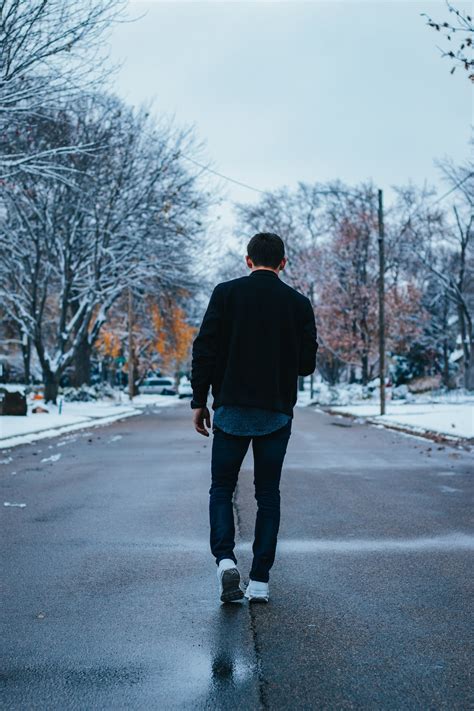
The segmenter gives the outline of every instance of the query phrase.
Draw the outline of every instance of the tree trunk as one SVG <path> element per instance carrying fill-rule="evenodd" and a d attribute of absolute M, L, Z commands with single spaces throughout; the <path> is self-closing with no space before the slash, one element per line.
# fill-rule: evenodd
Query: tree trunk
<path fill-rule="evenodd" d="M 442 381 L 445 387 L 449 387 L 449 346 L 447 337 L 443 341 L 443 362 Z"/>
<path fill-rule="evenodd" d="M 27 337 L 26 343 L 21 345 L 22 352 L 24 371 L 24 381 L 26 385 L 29 385 L 31 381 L 31 339 Z"/>
<path fill-rule="evenodd" d="M 51 402 L 56 405 L 57 400 L 59 384 L 59 375 L 48 372 L 43 374 L 45 390 L 44 391 L 44 397 L 45 403 Z"/>
<path fill-rule="evenodd" d="M 445 387 L 449 388 L 449 350 L 448 327 L 449 301 L 447 290 L 445 291 L 444 296 L 442 317 L 443 315 L 442 326 L 445 336 L 443 340 L 443 358 L 442 381 Z"/>
<path fill-rule="evenodd" d="M 469 357 L 465 364 L 465 369 L 464 376 L 465 386 L 467 390 L 474 390 L 474 341 L 472 338 L 470 342 Z"/>
<path fill-rule="evenodd" d="M 361 358 L 362 376 L 362 383 L 363 385 L 367 385 L 369 381 L 369 362 L 368 355 L 367 353 L 363 353 Z"/>
<path fill-rule="evenodd" d="M 73 387 L 79 387 L 82 385 L 90 385 L 91 377 L 90 368 L 91 352 L 91 347 L 86 336 L 79 345 L 74 360 L 74 372 L 72 380 Z"/>
<path fill-rule="evenodd" d="M 139 377 L 138 364 L 136 358 L 134 358 L 133 363 L 133 397 L 137 396 L 139 393 L 139 388 L 137 384 Z"/>
<path fill-rule="evenodd" d="M 470 363 L 466 373 L 466 389 L 472 391 L 474 391 L 474 361 Z"/>
<path fill-rule="evenodd" d="M 471 359 L 468 345 L 467 330 L 464 312 L 461 304 L 458 304 L 458 319 L 460 331 L 461 345 L 463 350 L 464 364 L 464 385 L 466 389 L 470 389 L 468 383 L 469 383 L 470 375 L 469 371 L 472 359 Z"/>

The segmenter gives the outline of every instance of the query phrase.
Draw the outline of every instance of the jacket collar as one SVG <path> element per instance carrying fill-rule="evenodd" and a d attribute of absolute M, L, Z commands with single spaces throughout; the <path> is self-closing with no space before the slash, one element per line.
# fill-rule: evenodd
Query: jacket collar
<path fill-rule="evenodd" d="M 258 269 L 250 272 L 249 276 L 262 275 L 270 275 L 274 277 L 279 278 L 278 274 L 276 272 L 266 269 Z"/>

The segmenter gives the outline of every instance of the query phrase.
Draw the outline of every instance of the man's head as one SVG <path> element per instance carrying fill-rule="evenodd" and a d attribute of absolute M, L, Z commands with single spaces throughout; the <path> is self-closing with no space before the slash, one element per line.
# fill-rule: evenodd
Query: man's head
<path fill-rule="evenodd" d="M 250 269 L 270 269 L 277 272 L 283 269 L 286 263 L 285 250 L 283 241 L 279 236 L 273 233 L 256 233 L 248 243 L 246 260 L 247 264 Z"/>

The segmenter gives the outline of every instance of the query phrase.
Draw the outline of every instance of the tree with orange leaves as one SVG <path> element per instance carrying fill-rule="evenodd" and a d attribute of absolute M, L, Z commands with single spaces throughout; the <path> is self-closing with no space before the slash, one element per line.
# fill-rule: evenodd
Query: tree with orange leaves
<path fill-rule="evenodd" d="M 135 306 L 133 330 L 134 338 L 134 367 L 136 381 L 144 378 L 150 370 L 159 370 L 174 375 L 187 368 L 190 356 L 191 346 L 196 329 L 188 323 L 186 312 L 178 299 L 182 294 L 175 296 L 167 294 L 158 299 L 149 295 L 135 301 Z M 119 302 L 115 313 L 111 315 L 109 321 L 103 329 L 97 341 L 96 348 L 100 356 L 113 361 L 122 354 L 128 358 L 128 350 L 127 323 L 123 304 Z"/>
<path fill-rule="evenodd" d="M 175 373 L 185 369 L 189 361 L 192 342 L 197 329 L 189 324 L 184 309 L 176 301 L 170 298 L 164 307 L 157 304 L 153 304 L 151 313 L 154 332 L 154 337 L 152 347 L 159 357 L 163 370 L 173 369 Z"/>

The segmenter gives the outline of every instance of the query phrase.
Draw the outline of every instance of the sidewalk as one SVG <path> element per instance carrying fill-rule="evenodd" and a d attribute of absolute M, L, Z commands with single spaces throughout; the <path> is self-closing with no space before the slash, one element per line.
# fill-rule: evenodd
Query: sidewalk
<path fill-rule="evenodd" d="M 39 405 L 48 409 L 49 413 L 32 414 L 30 402 L 27 416 L 6 416 L 0 417 L 0 449 L 4 449 L 88 427 L 96 427 L 139 414 L 146 406 L 163 407 L 182 402 L 176 396 L 138 395 L 131 404 L 125 395 L 122 402 L 114 402 L 110 400 L 87 402 L 63 402 L 61 414 L 58 407 L 50 404 L 46 406 L 40 401 L 36 401 L 33 405 Z"/>

